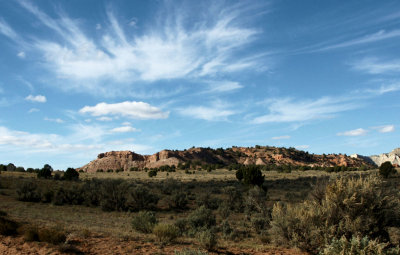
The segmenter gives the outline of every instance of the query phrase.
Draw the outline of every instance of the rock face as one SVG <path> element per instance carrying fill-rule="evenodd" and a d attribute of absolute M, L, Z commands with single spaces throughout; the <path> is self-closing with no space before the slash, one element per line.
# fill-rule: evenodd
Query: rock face
<path fill-rule="evenodd" d="M 190 162 L 200 165 L 205 164 L 218 164 L 227 166 L 231 164 L 258 165 L 269 165 L 273 164 L 280 165 L 313 166 L 320 166 L 324 167 L 339 166 L 358 167 L 365 165 L 369 167 L 373 167 L 373 164 L 361 158 L 354 158 L 340 154 L 317 155 L 291 148 L 280 148 L 268 146 L 258 146 L 254 147 L 234 147 L 225 149 L 197 148 L 194 147 L 190 149 L 181 151 L 175 150 L 164 150 L 151 155 L 142 155 L 129 151 L 115 151 L 100 153 L 97 158 L 79 169 L 88 172 L 95 172 L 100 169 L 106 171 L 110 169 L 115 170 L 121 169 L 128 172 L 132 167 L 136 167 L 140 169 L 146 168 L 155 168 L 166 165 L 170 166 Z"/>
<path fill-rule="evenodd" d="M 368 157 L 378 166 L 387 161 L 391 162 L 393 165 L 400 166 L 400 148 L 396 148 L 398 149 L 394 149 L 392 152 L 388 153 L 384 153 L 379 155 L 375 155 Z"/>

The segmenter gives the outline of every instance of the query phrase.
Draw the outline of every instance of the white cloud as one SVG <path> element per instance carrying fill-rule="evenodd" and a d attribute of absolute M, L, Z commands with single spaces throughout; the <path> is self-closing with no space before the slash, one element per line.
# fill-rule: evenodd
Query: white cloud
<path fill-rule="evenodd" d="M 131 19 L 128 23 L 128 25 L 132 27 L 137 28 L 138 19 L 134 17 L 134 18 Z"/>
<path fill-rule="evenodd" d="M 299 122 L 318 119 L 330 118 L 334 117 L 337 113 L 350 110 L 358 107 L 356 104 L 348 102 L 343 98 L 322 97 L 316 100 L 307 100 L 297 101 L 287 98 L 279 99 L 281 98 L 266 101 L 267 106 L 269 113 L 265 115 L 260 116 L 253 119 L 253 123 L 259 124 L 263 123 L 286 122 Z"/>
<path fill-rule="evenodd" d="M 294 147 L 299 150 L 304 150 L 309 148 L 311 146 L 307 145 L 299 145 Z"/>
<path fill-rule="evenodd" d="M 129 122 L 123 122 L 122 125 L 125 126 L 130 126 L 132 124 Z"/>
<path fill-rule="evenodd" d="M 135 132 L 139 132 L 140 130 L 130 126 L 121 126 L 123 127 L 119 127 L 111 129 L 110 131 L 114 133 L 120 133 Z"/>
<path fill-rule="evenodd" d="M 38 95 L 34 96 L 32 95 L 30 95 L 26 97 L 25 100 L 33 102 L 45 103 L 47 101 L 46 97 L 42 95 Z"/>
<path fill-rule="evenodd" d="M 207 92 L 228 92 L 236 90 L 243 88 L 243 87 L 239 82 L 227 81 L 216 81 L 214 82 L 209 82 L 209 90 L 208 88 Z"/>
<path fill-rule="evenodd" d="M 163 119 L 168 118 L 170 112 L 164 112 L 160 109 L 156 107 L 149 105 L 148 103 L 132 101 L 127 101 L 123 102 L 114 104 L 100 103 L 95 106 L 86 106 L 79 110 L 80 113 L 88 113 L 94 116 L 113 115 L 117 115 L 126 117 L 134 119 Z"/>
<path fill-rule="evenodd" d="M 394 30 L 390 31 L 381 30 L 373 34 L 371 34 L 358 38 L 340 43 L 335 44 L 324 47 L 316 51 L 322 51 L 335 49 L 349 47 L 362 44 L 371 43 L 375 42 L 392 38 L 398 37 L 400 36 L 400 32 L 399 28 Z"/>
<path fill-rule="evenodd" d="M 51 122 L 60 123 L 58 124 L 64 123 L 64 120 L 63 120 L 59 118 L 49 118 L 45 117 L 44 120 L 47 121 Z"/>
<path fill-rule="evenodd" d="M 368 132 L 368 131 L 362 128 L 358 128 L 358 129 L 351 130 L 343 132 L 338 133 L 337 135 L 340 136 L 362 136 L 367 134 Z"/>
<path fill-rule="evenodd" d="M 387 125 L 383 126 L 373 127 L 374 130 L 375 128 L 378 132 L 383 133 L 387 133 L 394 132 L 395 130 L 395 126 L 393 125 Z"/>
<path fill-rule="evenodd" d="M 378 60 L 377 58 L 365 58 L 352 64 L 353 68 L 357 70 L 363 71 L 372 74 L 394 73 L 399 73 L 400 71 L 400 60 L 398 60 L 386 61 L 386 62 Z"/>
<path fill-rule="evenodd" d="M 211 106 L 186 106 L 188 107 L 178 109 L 178 111 L 181 115 L 191 117 L 193 118 L 206 120 L 211 121 L 223 121 L 227 120 L 228 117 L 235 114 L 237 112 L 227 109 L 226 106 L 220 103 L 216 103 Z"/>
<path fill-rule="evenodd" d="M 41 111 L 40 110 L 36 108 L 32 108 L 27 112 L 30 113 Z"/>
<path fill-rule="evenodd" d="M 0 127 L 0 146 L 9 145 L 16 146 L 12 150 L 20 148 L 28 149 L 30 151 L 57 151 L 61 152 L 65 150 L 71 151 L 80 150 L 84 151 L 90 149 L 96 148 L 96 145 L 73 144 L 67 143 L 63 143 L 63 138 L 57 135 L 53 134 L 32 134 L 27 132 L 17 131 L 10 130 L 5 127 Z"/>
<path fill-rule="evenodd" d="M 282 136 L 278 136 L 270 138 L 274 140 L 276 140 L 289 139 L 292 137 L 288 135 L 284 135 Z"/>
<path fill-rule="evenodd" d="M 0 33 L 14 40 L 18 40 L 19 38 L 15 31 L 1 18 L 0 19 Z"/>
<path fill-rule="evenodd" d="M 96 117 L 97 120 L 102 121 L 112 121 L 113 119 L 113 118 L 105 116 L 97 118 Z"/>
<path fill-rule="evenodd" d="M 382 85 L 378 88 L 374 89 L 366 89 L 365 92 L 369 94 L 376 95 L 374 96 L 379 96 L 387 93 L 399 91 L 400 89 L 400 83 L 394 83 L 392 84 L 386 85 Z"/>
<path fill-rule="evenodd" d="M 0 126 L 0 151 L 11 151 L 9 150 L 18 151 L 23 154 L 32 153 L 41 153 L 38 155 L 43 155 L 43 152 L 62 154 L 66 154 L 79 151 L 87 153 L 91 152 L 94 154 L 106 151 L 115 150 L 133 150 L 139 152 L 148 151 L 151 147 L 146 145 L 136 144 L 131 144 L 132 140 L 127 141 L 112 145 L 110 141 L 106 143 L 97 139 L 104 136 L 102 129 L 97 126 L 74 125 L 71 130 L 74 132 L 70 135 L 64 136 L 53 134 L 37 134 L 26 132 L 11 130 L 3 126 Z M 88 143 L 83 143 L 88 139 Z M 99 135 L 96 131 L 100 131 Z"/>
<path fill-rule="evenodd" d="M 18 57 L 22 59 L 26 57 L 26 56 L 25 52 L 21 51 L 17 54 Z"/>
<path fill-rule="evenodd" d="M 109 27 L 101 30 L 103 34 L 100 41 L 96 41 L 83 32 L 78 23 L 60 12 L 58 19 L 53 19 L 31 3 L 26 1 L 20 1 L 21 5 L 32 14 L 44 25 L 62 38 L 65 42 L 39 38 L 33 46 L 42 53 L 49 69 L 56 72 L 58 78 L 76 81 L 65 83 L 63 87 L 99 93 L 106 93 L 116 89 L 119 84 L 107 82 L 100 82 L 111 80 L 118 83 L 137 81 L 153 81 L 165 79 L 206 77 L 221 74 L 259 68 L 266 64 L 258 57 L 239 55 L 242 48 L 255 40 L 255 36 L 261 32 L 241 22 L 242 8 L 232 6 L 227 10 L 209 8 L 200 21 L 194 22 L 193 26 L 187 26 L 186 17 L 181 10 L 172 11 L 163 20 L 140 35 L 128 35 L 111 11 L 107 12 Z"/>

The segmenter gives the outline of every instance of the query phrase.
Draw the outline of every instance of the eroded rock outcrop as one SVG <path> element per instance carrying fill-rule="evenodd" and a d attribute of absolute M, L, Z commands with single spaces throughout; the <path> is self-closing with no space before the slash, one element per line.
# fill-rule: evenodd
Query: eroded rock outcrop
<path fill-rule="evenodd" d="M 388 153 L 384 153 L 379 155 L 375 155 L 368 157 L 378 166 L 387 161 L 391 162 L 393 165 L 400 166 L 400 148 L 397 148 L 392 151 L 393 152 Z"/>
<path fill-rule="evenodd" d="M 187 150 L 180 151 L 176 150 L 164 150 L 151 155 L 142 155 L 129 151 L 115 151 L 100 153 L 97 158 L 79 169 L 88 172 L 95 172 L 100 169 L 104 171 L 110 170 L 122 170 L 127 171 L 134 167 L 141 169 L 146 168 L 155 168 L 167 165 L 171 166 L 191 162 L 198 165 L 217 164 L 221 165 L 240 164 L 249 165 L 253 164 L 260 165 L 269 165 L 273 164 L 278 165 L 313 166 L 319 166 L 326 167 L 339 166 L 358 167 L 365 165 L 372 168 L 372 164 L 360 158 L 353 158 L 346 155 L 339 154 L 318 155 L 290 148 L 281 148 L 269 146 L 258 146 L 254 147 L 234 147 L 225 149 L 199 148 L 194 147 Z"/>

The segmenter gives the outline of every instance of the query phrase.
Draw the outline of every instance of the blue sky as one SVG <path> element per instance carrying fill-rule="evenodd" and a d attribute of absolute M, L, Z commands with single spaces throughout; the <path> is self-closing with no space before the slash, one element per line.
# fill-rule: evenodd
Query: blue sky
<path fill-rule="evenodd" d="M 293 147 L 315 153 L 356 153 L 367 155 L 388 152 L 399 146 L 400 72 L 400 1 L 152 1 L 0 1 L 0 163 L 13 163 L 27 167 L 39 167 L 48 162 L 55 168 L 78 167 L 93 159 L 101 152 L 113 150 L 130 150 L 144 154 L 151 154 L 163 149 L 183 149 L 193 146 L 220 147 L 266 145 Z"/>

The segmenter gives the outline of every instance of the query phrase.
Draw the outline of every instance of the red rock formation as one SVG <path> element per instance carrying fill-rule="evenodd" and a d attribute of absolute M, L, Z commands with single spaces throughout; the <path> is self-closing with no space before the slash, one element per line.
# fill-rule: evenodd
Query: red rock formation
<path fill-rule="evenodd" d="M 197 162 L 201 164 L 219 164 L 223 165 L 236 164 L 243 164 L 248 165 L 252 164 L 263 165 L 275 164 L 280 165 L 313 166 L 322 166 L 326 167 L 335 166 L 339 166 L 358 167 L 362 165 L 372 166 L 370 164 L 358 158 L 352 158 L 345 155 L 338 155 L 334 154 L 322 155 L 309 154 L 308 152 L 300 151 L 293 148 L 280 148 L 265 146 L 257 146 L 256 148 L 252 147 L 234 147 L 226 149 L 194 148 L 182 151 L 172 150 L 164 150 L 152 155 L 142 155 L 129 151 L 113 151 L 99 154 L 97 158 L 79 169 L 89 172 L 95 172 L 99 169 L 106 171 L 109 169 L 115 170 L 120 169 L 127 171 L 132 167 L 143 168 L 154 168 L 166 165 L 170 166 L 188 162 L 188 161 Z"/>

